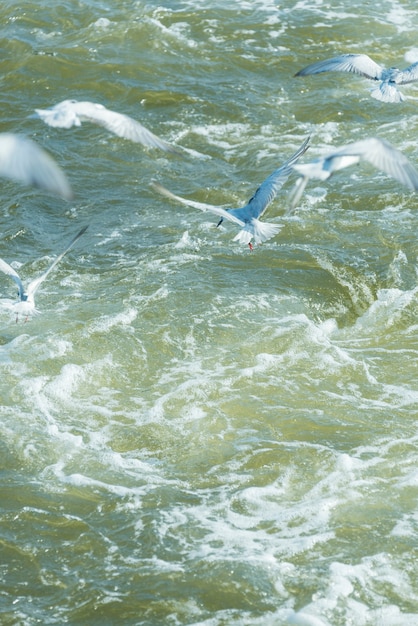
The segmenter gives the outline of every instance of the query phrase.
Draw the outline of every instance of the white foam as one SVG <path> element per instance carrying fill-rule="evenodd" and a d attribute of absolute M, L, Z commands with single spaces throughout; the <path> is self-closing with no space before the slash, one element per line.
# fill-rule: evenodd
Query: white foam
<path fill-rule="evenodd" d="M 373 329 L 386 329 L 396 325 L 403 315 L 406 308 L 417 299 L 418 287 L 405 291 L 397 289 L 380 289 L 377 294 L 377 299 L 373 302 L 365 313 L 358 318 L 355 325 L 358 331 L 370 331 Z"/>
<path fill-rule="evenodd" d="M 410 64 L 415 63 L 418 61 L 418 48 L 414 47 L 407 51 L 404 56 L 406 62 Z"/>
<path fill-rule="evenodd" d="M 391 5 L 391 7 L 387 15 L 387 19 L 388 23 L 392 25 L 396 25 L 398 32 L 402 33 L 403 32 L 413 31 L 414 27 L 413 23 L 415 15 L 415 11 L 412 9 L 407 9 L 404 5 L 400 3 L 395 0 Z"/>
<path fill-rule="evenodd" d="M 172 38 L 190 48 L 197 48 L 199 43 L 192 39 L 190 32 L 190 25 L 186 22 L 176 22 L 167 27 L 162 22 L 158 14 L 166 12 L 163 9 L 159 9 L 154 12 L 154 17 L 148 17 L 147 20 L 152 24 L 166 37 Z"/>
<path fill-rule="evenodd" d="M 113 330 L 116 327 L 129 327 L 136 319 L 138 315 L 138 311 L 133 307 L 112 315 L 103 315 L 89 324 L 89 332 L 106 333 Z"/>
<path fill-rule="evenodd" d="M 112 26 L 113 22 L 107 18 L 103 17 L 100 17 L 93 23 L 93 27 L 98 30 L 106 30 L 110 28 Z"/>

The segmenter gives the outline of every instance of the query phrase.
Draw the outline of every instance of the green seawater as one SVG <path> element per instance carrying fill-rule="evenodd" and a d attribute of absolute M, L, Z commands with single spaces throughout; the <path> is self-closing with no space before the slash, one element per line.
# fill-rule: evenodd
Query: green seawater
<path fill-rule="evenodd" d="M 42 273 L 83 225 L 90 227 L 38 290 L 36 303 L 40 314 L 17 323 L 6 303 L 15 297 L 15 286 L 7 276 L 0 276 L 0 625 L 282 626 L 412 626 L 418 622 L 418 470 L 418 317 L 417 264 L 418 197 L 404 186 L 366 163 L 340 171 L 327 182 L 311 181 L 293 215 L 285 215 L 296 176 L 289 179 L 262 219 L 283 225 L 276 237 L 251 250 L 235 241 L 236 225 L 182 205 L 157 194 L 150 185 L 152 179 L 190 200 L 229 207 L 243 206 L 263 180 L 311 136 L 306 161 L 352 141 L 378 135 L 398 147 L 418 168 L 418 85 L 402 86 L 406 101 L 394 106 L 370 98 L 371 82 L 359 76 L 332 73 L 295 79 L 294 74 L 309 63 L 345 52 L 366 53 L 381 65 L 405 67 L 418 58 L 416 4 L 411 0 L 368 2 L 333 0 L 266 0 L 135 2 L 123 0 L 3 1 L 0 6 L 1 132 L 23 133 L 45 148 L 66 172 L 76 196 L 70 202 L 5 179 L 0 182 L 1 258 L 12 264 L 26 283 Z M 69 129 L 51 128 L 31 114 L 68 98 L 97 102 L 132 117 L 165 140 L 186 150 L 182 156 L 144 148 L 88 123 Z"/>

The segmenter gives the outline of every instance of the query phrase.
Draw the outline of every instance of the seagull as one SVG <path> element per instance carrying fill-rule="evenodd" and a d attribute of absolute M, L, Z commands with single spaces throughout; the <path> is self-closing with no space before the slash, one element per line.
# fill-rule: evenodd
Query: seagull
<path fill-rule="evenodd" d="M 343 146 L 336 150 L 307 164 L 294 164 L 292 169 L 303 175 L 297 182 L 293 191 L 293 196 L 291 201 L 290 210 L 294 208 L 299 201 L 309 179 L 314 178 L 321 180 L 326 180 L 336 171 L 363 161 L 367 161 L 404 185 L 412 191 L 418 190 L 418 172 L 404 154 L 384 139 L 374 138 L 368 138 Z"/>
<path fill-rule="evenodd" d="M 406 100 L 402 93 L 398 90 L 397 86 L 413 82 L 418 80 L 418 61 L 412 64 L 403 70 L 395 68 L 384 68 L 371 59 L 368 55 L 362 54 L 343 54 L 338 56 L 311 64 L 296 73 L 295 76 L 302 76 L 320 73 L 330 71 L 351 72 L 376 81 L 380 81 L 379 86 L 372 89 L 371 94 L 372 97 L 383 102 L 396 103 Z"/>
<path fill-rule="evenodd" d="M 172 193 L 164 187 L 154 181 L 150 184 L 155 190 L 169 198 L 191 207 L 204 211 L 209 211 L 221 217 L 217 227 L 226 219 L 238 225 L 242 228 L 233 240 L 248 245 L 251 251 L 253 247 L 251 241 L 254 237 L 255 244 L 266 241 L 276 235 L 281 229 L 281 225 L 261 222 L 259 219 L 263 214 L 291 173 L 293 164 L 306 152 L 310 138 L 308 137 L 297 151 L 281 166 L 272 173 L 258 188 L 250 200 L 244 207 L 235 209 L 228 209 L 186 199 Z"/>
<path fill-rule="evenodd" d="M 16 313 L 16 322 L 18 322 L 18 317 L 19 313 L 26 316 L 25 322 L 27 321 L 30 314 L 34 314 L 38 312 L 35 306 L 35 294 L 39 287 L 53 269 L 81 236 L 87 230 L 88 226 L 84 226 L 71 241 L 65 250 L 59 255 L 45 272 L 37 278 L 30 282 L 26 290 L 17 272 L 6 262 L 2 259 L 0 259 L 0 270 L 13 279 L 18 287 L 18 301 L 14 305 Z"/>
<path fill-rule="evenodd" d="M 46 124 L 52 127 L 67 128 L 74 126 L 80 126 L 83 121 L 91 122 L 103 127 L 112 133 L 120 137 L 151 148 L 158 148 L 166 152 L 181 154 L 174 146 L 156 136 L 137 121 L 126 115 L 108 109 L 103 105 L 87 101 L 65 100 L 47 109 L 35 109 L 35 115 L 42 119 Z"/>
<path fill-rule="evenodd" d="M 0 133 L 0 176 L 43 189 L 69 200 L 73 195 L 70 185 L 64 173 L 52 157 L 34 142 L 26 137 L 12 133 Z"/>

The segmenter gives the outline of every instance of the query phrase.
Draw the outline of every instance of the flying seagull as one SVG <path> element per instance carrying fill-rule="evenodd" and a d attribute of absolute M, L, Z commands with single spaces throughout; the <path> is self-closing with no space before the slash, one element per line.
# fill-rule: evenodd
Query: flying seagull
<path fill-rule="evenodd" d="M 172 193 L 161 185 L 155 182 L 150 183 L 154 189 L 169 198 L 191 207 L 204 211 L 209 211 L 221 217 L 218 225 L 225 219 L 235 223 L 242 228 L 233 240 L 244 244 L 248 244 L 251 250 L 253 249 L 251 241 L 254 237 L 255 244 L 266 241 L 276 235 L 282 227 L 277 224 L 261 222 L 259 218 L 263 215 L 266 209 L 292 172 L 292 167 L 308 148 L 309 136 L 297 151 L 281 166 L 272 173 L 258 188 L 250 200 L 244 207 L 235 209 L 228 209 L 186 199 Z"/>
<path fill-rule="evenodd" d="M 290 211 L 297 205 L 309 179 L 314 178 L 321 180 L 326 180 L 336 171 L 363 161 L 367 161 L 413 191 L 418 190 L 418 172 L 404 154 L 385 140 L 377 138 L 368 138 L 343 146 L 336 150 L 307 164 L 294 164 L 292 168 L 303 176 L 298 180 L 294 189 L 290 207 Z"/>
<path fill-rule="evenodd" d="M 69 183 L 64 173 L 51 156 L 30 139 L 13 133 L 0 133 L 0 176 L 40 188 L 67 199 L 71 199 L 73 194 Z"/>
<path fill-rule="evenodd" d="M 29 315 L 37 313 L 37 309 L 35 307 L 35 294 L 39 287 L 53 269 L 81 236 L 87 230 L 88 226 L 84 226 L 71 241 L 65 250 L 59 255 L 45 272 L 37 278 L 30 282 L 26 290 L 18 274 L 8 263 L 1 259 L 0 260 L 0 270 L 13 279 L 18 287 L 18 301 L 13 305 L 16 312 L 16 321 L 17 323 L 19 313 L 25 316 L 27 321 Z"/>
<path fill-rule="evenodd" d="M 47 109 L 35 109 L 36 115 L 42 119 L 45 123 L 52 127 L 67 128 L 74 126 L 81 126 L 83 121 L 91 122 L 103 127 L 112 133 L 120 137 L 151 148 L 158 148 L 164 151 L 179 154 L 180 152 L 174 146 L 158 137 L 138 122 L 125 114 L 118 113 L 108 109 L 102 105 L 87 101 L 65 100 Z"/>
<path fill-rule="evenodd" d="M 371 94 L 372 97 L 383 102 L 396 103 L 406 100 L 404 96 L 398 89 L 398 85 L 407 84 L 418 80 L 418 61 L 412 64 L 403 70 L 395 68 L 385 68 L 376 63 L 368 56 L 364 54 L 344 54 L 325 60 L 319 61 L 309 65 L 296 73 L 295 76 L 303 76 L 330 71 L 351 72 L 376 81 L 380 81 L 380 84 L 372 89 Z"/>

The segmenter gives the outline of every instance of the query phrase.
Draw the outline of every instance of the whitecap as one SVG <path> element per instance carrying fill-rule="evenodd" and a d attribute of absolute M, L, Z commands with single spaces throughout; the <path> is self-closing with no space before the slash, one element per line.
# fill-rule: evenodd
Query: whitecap
<path fill-rule="evenodd" d="M 113 24 L 112 21 L 107 18 L 103 17 L 99 17 L 92 25 L 93 27 L 98 30 L 106 30 Z"/>

